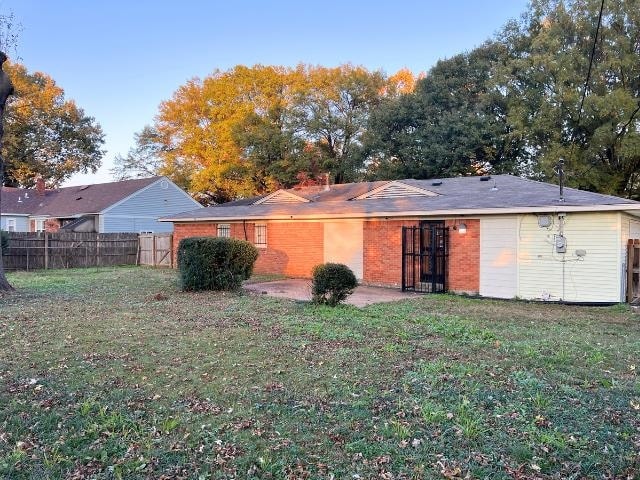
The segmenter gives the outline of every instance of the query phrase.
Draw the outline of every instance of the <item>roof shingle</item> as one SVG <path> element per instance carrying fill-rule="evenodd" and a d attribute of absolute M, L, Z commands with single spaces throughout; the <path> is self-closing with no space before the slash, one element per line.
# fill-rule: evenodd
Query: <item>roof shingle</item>
<path fill-rule="evenodd" d="M 163 219 L 180 221 L 214 219 L 239 220 L 247 218 L 282 218 L 300 216 L 326 217 L 352 215 L 356 217 L 411 212 L 427 215 L 431 212 L 448 211 L 464 211 L 517 208 L 525 209 L 542 207 L 552 209 L 571 207 L 627 206 L 631 209 L 640 209 L 640 202 L 571 188 L 565 188 L 565 202 L 559 202 L 559 186 L 508 175 L 495 175 L 488 181 L 480 181 L 480 177 L 460 177 L 424 180 L 405 179 L 400 182 L 434 192 L 437 196 L 354 200 L 352 199 L 388 182 L 355 183 L 331 186 L 329 192 L 322 187 L 308 187 L 289 191 L 312 201 L 305 203 L 242 205 L 223 205 L 186 212 Z"/>
<path fill-rule="evenodd" d="M 50 190 L 46 190 L 44 195 L 39 195 L 36 189 L 19 189 L 6 187 L 2 187 L 2 213 L 10 213 L 62 217 L 73 217 L 81 215 L 98 213 L 133 194 L 137 191 L 157 181 L 160 177 L 154 177 L 80 186 L 76 186 Z"/>

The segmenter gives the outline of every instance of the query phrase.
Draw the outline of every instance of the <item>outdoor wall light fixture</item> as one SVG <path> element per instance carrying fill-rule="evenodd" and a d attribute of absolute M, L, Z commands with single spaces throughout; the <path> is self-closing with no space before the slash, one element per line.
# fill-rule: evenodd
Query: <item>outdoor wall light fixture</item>
<path fill-rule="evenodd" d="M 465 223 L 460 223 L 459 225 L 458 223 L 457 229 L 460 235 L 461 234 L 466 234 L 467 230 L 467 227 Z"/>

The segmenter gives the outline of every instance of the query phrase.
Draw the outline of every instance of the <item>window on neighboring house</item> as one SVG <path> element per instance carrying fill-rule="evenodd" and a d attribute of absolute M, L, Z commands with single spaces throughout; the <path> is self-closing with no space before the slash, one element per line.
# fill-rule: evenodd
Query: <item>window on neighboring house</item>
<path fill-rule="evenodd" d="M 45 220 L 43 219 L 36 219 L 35 226 L 35 231 L 38 232 L 44 232 L 45 230 Z"/>
<path fill-rule="evenodd" d="M 217 236 L 220 237 L 227 237 L 227 238 L 231 236 L 231 229 L 230 224 L 218 224 L 217 227 Z"/>
<path fill-rule="evenodd" d="M 260 248 L 267 248 L 267 224 L 255 224 L 255 245 Z"/>
<path fill-rule="evenodd" d="M 7 231 L 11 232 L 15 232 L 16 230 L 16 219 L 14 218 L 9 218 L 6 220 L 6 224 L 5 224 Z"/>

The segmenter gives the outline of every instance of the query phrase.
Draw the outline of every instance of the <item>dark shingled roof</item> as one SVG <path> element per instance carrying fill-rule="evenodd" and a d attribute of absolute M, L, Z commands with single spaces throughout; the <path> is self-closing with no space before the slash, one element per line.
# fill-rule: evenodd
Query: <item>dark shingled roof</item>
<path fill-rule="evenodd" d="M 40 208 L 46 199 L 38 195 L 35 189 L 26 189 L 6 187 L 2 187 L 2 198 L 1 196 L 2 206 L 1 204 L 3 214 L 18 214 L 27 215 L 31 214 Z"/>
<path fill-rule="evenodd" d="M 379 214 L 401 214 L 406 211 L 415 214 L 428 215 L 432 212 L 447 211 L 464 211 L 466 215 L 471 211 L 517 208 L 523 210 L 541 207 L 555 210 L 572 207 L 621 206 L 620 210 L 628 209 L 640 209 L 640 202 L 565 187 L 565 202 L 559 202 L 559 189 L 557 185 L 539 182 L 508 175 L 495 175 L 488 181 L 481 181 L 478 176 L 423 180 L 406 179 L 399 182 L 436 193 L 436 196 L 413 196 L 394 198 L 355 200 L 352 199 L 389 182 L 356 183 L 331 186 L 327 192 L 323 186 L 287 190 L 311 202 L 249 205 L 227 204 L 190 211 L 164 218 L 165 221 L 183 221 L 203 219 L 239 220 L 247 218 L 279 218 L 313 216 L 375 216 Z"/>
<path fill-rule="evenodd" d="M 156 176 L 147 178 L 127 180 L 123 181 L 61 188 L 60 189 L 46 190 L 44 195 L 39 195 L 36 189 L 19 189 L 3 187 L 2 192 L 2 213 L 8 213 L 38 215 L 60 217 L 72 217 L 80 215 L 98 213 L 131 195 L 141 189 L 157 181 L 160 177 Z M 29 198 L 24 198 L 26 193 Z"/>

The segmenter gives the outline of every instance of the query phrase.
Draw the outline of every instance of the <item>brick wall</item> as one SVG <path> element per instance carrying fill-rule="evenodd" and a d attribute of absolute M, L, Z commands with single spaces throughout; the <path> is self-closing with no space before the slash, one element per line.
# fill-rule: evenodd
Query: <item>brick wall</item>
<path fill-rule="evenodd" d="M 324 225 L 320 222 L 276 222 L 267 224 L 267 248 L 259 248 L 260 255 L 256 263 L 255 272 L 265 274 L 282 274 L 287 276 L 309 278 L 314 266 L 324 261 Z M 401 286 L 402 260 L 402 226 L 413 226 L 419 223 L 415 220 L 369 220 L 363 222 L 363 235 L 364 283 L 397 287 Z M 463 220 L 447 220 L 445 225 L 450 226 L 448 268 L 448 289 L 455 292 L 479 293 L 479 266 L 480 244 L 479 220 L 465 219 Z M 181 239 L 194 236 L 216 236 L 217 228 L 216 223 L 175 223 L 174 228 L 174 254 Z M 254 243 L 254 223 L 231 223 L 231 237 L 245 239 L 245 228 L 247 240 Z M 462 221 L 467 225 L 467 233 L 461 234 L 452 228 Z"/>
<path fill-rule="evenodd" d="M 402 280 L 402 239 L 401 226 L 416 226 L 419 221 L 381 220 L 364 221 L 364 282 L 375 285 L 382 285 L 400 287 Z M 479 257 L 480 253 L 479 220 L 446 220 L 445 225 L 450 227 L 449 238 L 448 277 L 447 279 L 449 291 L 474 294 L 479 292 Z M 467 226 L 467 234 L 461 234 L 452 227 L 463 221 Z"/>
<path fill-rule="evenodd" d="M 54 218 L 50 218 L 45 221 L 45 231 L 49 233 L 55 233 L 59 231 L 61 227 L 61 223 L 60 220 Z"/>
<path fill-rule="evenodd" d="M 386 220 L 368 220 L 363 223 L 364 255 L 364 270 L 363 281 L 367 284 L 400 287 L 402 280 L 402 226 L 416 226 L 418 221 Z"/>
<path fill-rule="evenodd" d="M 318 222 L 278 222 L 267 224 L 267 248 L 259 248 L 259 257 L 255 266 L 255 273 L 276 274 L 281 274 L 293 277 L 310 278 L 312 268 L 319 263 L 323 263 L 324 249 L 323 241 L 324 231 L 323 224 Z M 174 223 L 174 265 L 179 242 L 184 238 L 198 236 L 217 236 L 217 223 L 200 222 L 198 223 Z M 254 223 L 231 223 L 231 234 L 233 238 L 245 239 L 245 227 L 246 229 L 246 238 L 251 244 L 255 242 Z"/>
<path fill-rule="evenodd" d="M 310 278 L 313 266 L 324 262 L 324 224 L 319 222 L 285 222 L 281 223 L 268 223 L 267 228 L 267 248 L 259 249 L 261 253 L 256 264 L 255 272 L 260 273 L 276 273 L 294 277 Z"/>
<path fill-rule="evenodd" d="M 61 223 L 59 219 L 53 218 L 47 218 L 44 223 L 44 228 L 46 232 L 51 233 L 55 233 L 59 231 L 61 227 Z M 36 227 L 37 227 L 35 218 L 29 221 L 29 232 L 36 232 Z"/>
<path fill-rule="evenodd" d="M 479 280 L 480 274 L 479 270 L 480 256 L 480 221 L 477 219 L 463 219 L 459 220 L 447 220 L 445 224 L 450 227 L 449 236 L 448 281 L 448 289 L 453 292 L 475 294 L 479 293 Z M 461 223 L 466 223 L 467 229 L 466 234 L 460 234 L 458 230 L 454 230 L 453 227 Z"/>
<path fill-rule="evenodd" d="M 177 266 L 177 249 L 179 244 L 182 239 L 190 237 L 207 236 L 216 236 L 217 228 L 217 224 L 204 222 L 200 222 L 196 223 L 174 223 L 173 244 L 173 254 L 174 260 L 173 264 Z"/>

